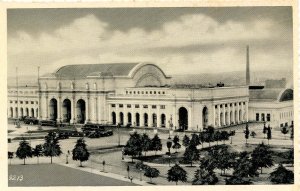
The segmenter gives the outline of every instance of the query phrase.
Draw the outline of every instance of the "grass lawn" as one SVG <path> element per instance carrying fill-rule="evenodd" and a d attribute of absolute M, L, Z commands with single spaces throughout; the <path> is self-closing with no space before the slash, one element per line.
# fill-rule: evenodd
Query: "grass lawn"
<path fill-rule="evenodd" d="M 98 175 L 83 171 L 54 164 L 41 164 L 37 165 L 12 165 L 8 167 L 8 176 L 13 175 L 19 176 L 23 176 L 23 181 L 9 180 L 8 183 L 8 187 L 23 187 L 46 186 L 134 186 L 135 184 L 103 176 Z"/>

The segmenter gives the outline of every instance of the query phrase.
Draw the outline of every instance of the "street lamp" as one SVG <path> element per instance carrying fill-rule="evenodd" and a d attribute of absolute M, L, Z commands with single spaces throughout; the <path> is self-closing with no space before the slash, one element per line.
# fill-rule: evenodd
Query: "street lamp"
<path fill-rule="evenodd" d="M 67 152 L 66 157 L 66 164 L 70 163 L 68 162 L 68 158 L 69 154 Z"/>
<path fill-rule="evenodd" d="M 119 122 L 117 126 L 118 134 L 118 146 L 120 146 L 120 133 L 119 130 L 120 126 Z"/>
<path fill-rule="evenodd" d="M 122 160 L 124 160 L 124 146 L 122 149 Z"/>
<path fill-rule="evenodd" d="M 140 168 L 140 181 L 142 181 L 142 170 L 144 169 Z"/>

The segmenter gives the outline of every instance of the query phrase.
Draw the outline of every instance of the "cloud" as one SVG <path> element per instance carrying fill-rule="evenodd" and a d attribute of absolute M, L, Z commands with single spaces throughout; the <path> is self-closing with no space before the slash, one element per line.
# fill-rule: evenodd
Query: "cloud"
<path fill-rule="evenodd" d="M 116 62 L 131 62 L 148 61 L 158 63 L 168 74 L 183 73 L 201 73 L 244 70 L 245 62 L 245 54 L 244 50 L 246 44 L 253 44 L 254 49 L 257 41 L 257 49 L 273 46 L 269 43 L 275 42 L 280 44 L 281 40 L 280 36 L 283 31 L 276 31 L 276 23 L 269 19 L 259 18 L 261 19 L 246 22 L 232 21 L 228 21 L 224 23 L 220 23 L 210 17 L 200 14 L 192 14 L 182 16 L 177 20 L 165 23 L 160 27 L 152 31 L 148 31 L 138 26 L 127 31 L 113 30 L 109 28 L 109 23 L 104 22 L 93 15 L 87 15 L 59 28 L 51 33 L 44 31 L 36 37 L 25 31 L 18 31 L 17 35 L 8 38 L 8 47 L 9 69 L 8 73 L 12 74 L 15 66 L 22 68 L 28 73 L 37 71 L 34 66 L 41 65 L 41 73 L 47 73 L 61 66 L 69 64 L 82 64 Z M 291 64 L 290 50 L 281 50 L 275 49 L 274 51 L 262 52 L 256 52 L 253 66 L 256 69 L 265 69 L 276 65 L 276 69 L 284 69 L 286 64 Z M 278 55 L 276 51 L 281 51 Z"/>

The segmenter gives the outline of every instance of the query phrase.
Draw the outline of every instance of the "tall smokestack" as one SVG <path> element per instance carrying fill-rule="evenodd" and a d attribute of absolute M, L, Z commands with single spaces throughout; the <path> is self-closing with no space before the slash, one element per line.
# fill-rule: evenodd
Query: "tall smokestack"
<path fill-rule="evenodd" d="M 250 84 L 250 71 L 249 66 L 250 68 L 249 63 L 249 45 L 247 45 L 246 52 L 246 85 L 249 86 Z"/>

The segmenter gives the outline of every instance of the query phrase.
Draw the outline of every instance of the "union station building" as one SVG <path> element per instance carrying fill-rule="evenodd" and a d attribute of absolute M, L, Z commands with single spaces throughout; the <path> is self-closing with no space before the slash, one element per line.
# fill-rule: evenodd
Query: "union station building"
<path fill-rule="evenodd" d="M 290 125 L 293 121 L 293 90 L 283 88 L 274 90 L 265 88 L 249 89 L 249 85 L 241 86 L 224 86 L 224 84 L 210 85 L 180 84 L 171 84 L 171 78 L 159 67 L 152 63 L 116 63 L 112 64 L 68 65 L 58 69 L 53 73 L 41 76 L 37 86 L 18 86 L 18 96 L 16 96 L 16 86 L 8 86 L 8 118 L 15 118 L 25 116 L 30 116 L 45 120 L 54 120 L 58 122 L 76 124 L 94 123 L 96 124 L 129 125 L 137 127 L 183 128 L 187 130 L 200 130 L 208 126 L 218 128 L 254 121 L 265 121 L 273 127 L 279 127 L 286 124 Z"/>

